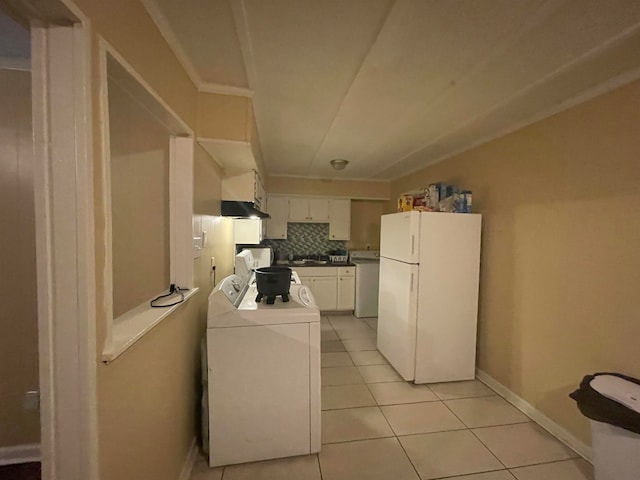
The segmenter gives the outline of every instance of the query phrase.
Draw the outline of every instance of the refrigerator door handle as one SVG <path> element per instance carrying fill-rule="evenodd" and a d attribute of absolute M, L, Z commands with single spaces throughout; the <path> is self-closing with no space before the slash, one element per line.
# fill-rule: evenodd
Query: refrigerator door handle
<path fill-rule="evenodd" d="M 415 274 L 411 273 L 410 291 L 411 292 L 413 292 L 414 280 L 414 275 Z"/>
<path fill-rule="evenodd" d="M 415 235 L 411 235 L 411 252 L 412 256 L 414 254 L 415 244 Z"/>

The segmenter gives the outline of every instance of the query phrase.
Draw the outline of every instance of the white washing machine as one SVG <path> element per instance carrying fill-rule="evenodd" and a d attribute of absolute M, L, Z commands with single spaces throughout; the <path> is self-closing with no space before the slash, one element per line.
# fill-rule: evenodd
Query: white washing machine
<path fill-rule="evenodd" d="M 233 275 L 226 278 L 214 289 L 209 298 L 207 341 L 209 463 L 211 467 L 306 454 L 318 452 L 321 446 L 320 361 L 320 314 L 310 291 L 306 286 L 291 284 L 290 301 L 285 303 L 279 297 L 273 305 L 255 302 L 257 291 L 255 283 L 245 284 L 240 277 Z"/>

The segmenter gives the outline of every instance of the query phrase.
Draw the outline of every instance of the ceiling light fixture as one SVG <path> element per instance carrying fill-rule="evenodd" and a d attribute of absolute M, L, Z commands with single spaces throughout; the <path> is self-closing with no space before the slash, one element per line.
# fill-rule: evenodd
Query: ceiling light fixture
<path fill-rule="evenodd" d="M 334 170 L 342 170 L 346 167 L 349 162 L 345 159 L 333 159 L 329 162 Z"/>

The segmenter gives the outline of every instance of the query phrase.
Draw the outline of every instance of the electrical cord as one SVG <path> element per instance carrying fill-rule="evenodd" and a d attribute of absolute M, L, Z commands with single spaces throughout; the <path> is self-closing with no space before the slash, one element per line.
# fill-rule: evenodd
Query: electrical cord
<path fill-rule="evenodd" d="M 150 301 L 150 306 L 154 308 L 164 308 L 174 306 L 179 304 L 184 301 L 184 292 L 190 290 L 187 288 L 182 288 L 174 284 L 170 284 L 170 288 L 168 293 L 161 295 Z M 177 294 L 180 295 L 179 299 L 173 303 L 167 304 L 157 304 L 155 303 L 164 298 L 170 297 Z"/>

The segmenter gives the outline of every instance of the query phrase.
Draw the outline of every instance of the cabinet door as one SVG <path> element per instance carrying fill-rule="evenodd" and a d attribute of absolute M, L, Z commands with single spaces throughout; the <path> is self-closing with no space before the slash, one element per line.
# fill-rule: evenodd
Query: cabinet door
<path fill-rule="evenodd" d="M 289 220 L 295 222 L 305 222 L 310 220 L 309 215 L 309 199 L 303 198 L 291 198 L 289 202 Z"/>
<path fill-rule="evenodd" d="M 266 193 L 261 179 L 257 173 L 255 175 L 255 202 L 261 209 L 266 210 L 266 206 L 267 202 Z"/>
<path fill-rule="evenodd" d="M 312 198 L 308 199 L 309 211 L 309 215 L 310 219 L 316 222 L 329 222 L 329 201 L 325 199 L 316 199 Z"/>
<path fill-rule="evenodd" d="M 329 201 L 329 223 L 330 221 L 329 236 L 330 240 L 350 240 L 351 216 L 351 200 L 347 199 L 333 199 Z"/>
<path fill-rule="evenodd" d="M 269 196 L 268 201 L 268 207 L 267 212 L 270 214 L 271 218 L 266 221 L 266 238 L 279 239 L 287 239 L 287 224 L 289 213 L 289 197 L 283 197 Z"/>
<path fill-rule="evenodd" d="M 319 309 L 322 310 L 336 310 L 337 306 L 337 277 L 317 277 L 313 279 L 312 286 L 310 287 L 314 296 Z"/>
<path fill-rule="evenodd" d="M 340 276 L 338 279 L 338 287 L 337 310 L 353 310 L 355 302 L 355 276 Z"/>
<path fill-rule="evenodd" d="M 258 219 L 234 219 L 234 243 L 251 244 L 259 244 L 262 240 L 262 220 Z"/>

